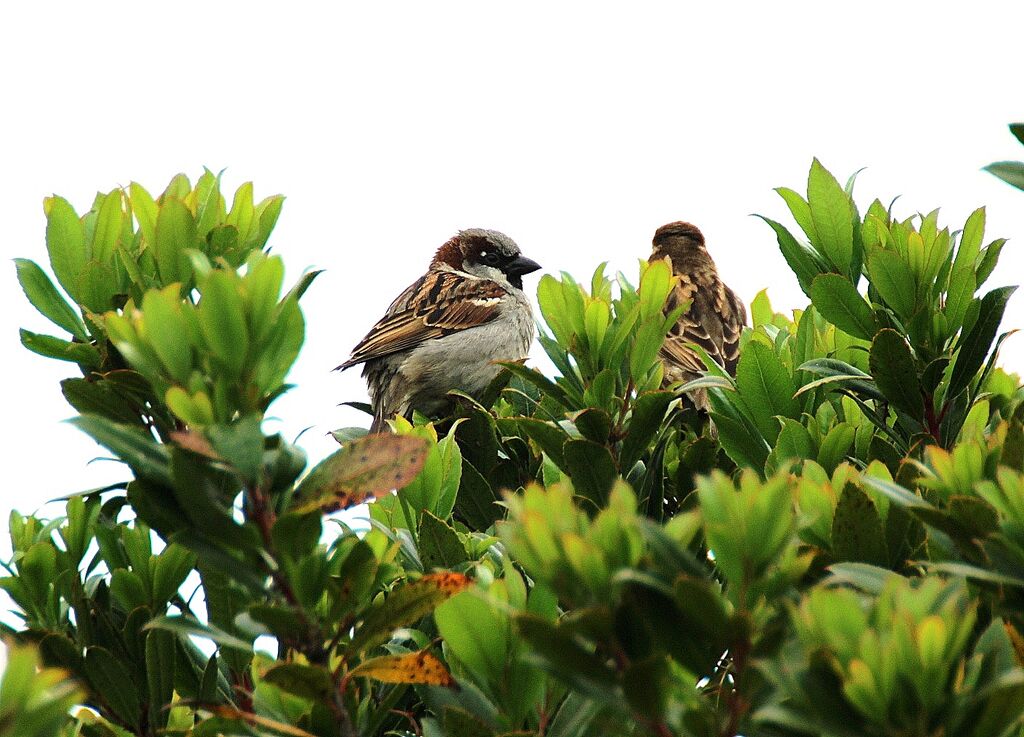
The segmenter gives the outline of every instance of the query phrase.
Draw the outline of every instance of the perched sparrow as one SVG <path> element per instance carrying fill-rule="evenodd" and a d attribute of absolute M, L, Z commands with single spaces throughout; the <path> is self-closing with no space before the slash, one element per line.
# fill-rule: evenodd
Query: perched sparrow
<path fill-rule="evenodd" d="M 655 233 L 651 261 L 662 260 L 666 255 L 670 258 L 673 271 L 679 280 L 668 299 L 666 310 L 671 311 L 684 302 L 692 300 L 690 307 L 680 318 L 667 337 L 660 354 L 664 367 L 664 385 L 693 380 L 705 372 L 704 362 L 687 344 L 693 343 L 701 347 L 730 374 L 734 376 L 739 355 L 739 338 L 746 321 L 746 309 L 732 290 L 721 281 L 714 262 L 705 247 L 704 237 L 698 228 L 687 222 L 673 222 L 659 228 Z M 705 390 L 698 389 L 688 395 L 696 410 L 707 411 L 709 406 Z"/>
<path fill-rule="evenodd" d="M 374 416 L 371 432 L 383 431 L 386 421 L 397 415 L 410 416 L 414 409 L 432 417 L 443 413 L 448 406 L 447 392 L 457 390 L 478 396 L 498 373 L 497 361 L 514 361 L 526 357 L 534 336 L 534 319 L 523 289 L 522 276 L 541 268 L 537 263 L 521 255 L 517 244 L 501 232 L 476 228 L 461 231 L 438 249 L 426 273 L 399 295 L 384 315 L 353 350 L 350 358 L 337 368 L 342 370 L 363 362 Z"/>

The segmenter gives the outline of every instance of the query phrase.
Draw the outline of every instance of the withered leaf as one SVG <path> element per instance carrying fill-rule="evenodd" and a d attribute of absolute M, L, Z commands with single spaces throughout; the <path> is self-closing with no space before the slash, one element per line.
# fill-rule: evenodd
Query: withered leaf
<path fill-rule="evenodd" d="M 357 677 L 367 677 L 387 683 L 422 684 L 457 688 L 456 682 L 439 658 L 424 650 L 403 655 L 390 655 L 369 659 L 351 671 L 350 676 Z"/>
<path fill-rule="evenodd" d="M 329 512 L 352 507 L 406 485 L 421 471 L 429 451 L 428 441 L 417 437 L 388 434 L 374 434 L 352 441 L 314 467 L 297 489 L 292 511 L 303 513 L 318 509 Z"/>

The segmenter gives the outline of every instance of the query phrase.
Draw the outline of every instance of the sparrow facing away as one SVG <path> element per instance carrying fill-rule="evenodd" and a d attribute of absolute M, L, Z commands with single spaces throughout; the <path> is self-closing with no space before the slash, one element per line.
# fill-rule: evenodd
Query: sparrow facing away
<path fill-rule="evenodd" d="M 731 375 L 735 375 L 739 354 L 739 338 L 746 321 L 746 308 L 732 290 L 721 281 L 714 262 L 706 249 L 703 235 L 696 226 L 685 222 L 673 222 L 660 227 L 654 235 L 651 262 L 669 256 L 674 274 L 680 278 L 667 300 L 666 313 L 689 300 L 693 300 L 666 338 L 660 353 L 664 368 L 664 386 L 697 378 L 705 373 L 704 363 L 694 350 L 686 344 L 692 343 L 701 347 Z M 690 400 L 698 411 L 706 412 L 709 408 L 706 390 L 698 389 L 689 393 Z"/>
<path fill-rule="evenodd" d="M 410 417 L 414 409 L 431 417 L 443 414 L 450 403 L 446 393 L 455 389 L 478 397 L 499 372 L 496 362 L 525 359 L 534 336 L 534 322 L 531 308 L 523 291 L 522 276 L 540 269 L 539 264 L 521 254 L 516 242 L 498 231 L 473 228 L 461 231 L 438 249 L 426 273 L 397 297 L 385 314 L 353 350 L 349 359 L 337 368 L 343 370 L 359 363 L 365 364 L 362 375 L 367 381 L 374 417 L 371 432 L 384 431 L 387 420 L 399 415 Z"/>

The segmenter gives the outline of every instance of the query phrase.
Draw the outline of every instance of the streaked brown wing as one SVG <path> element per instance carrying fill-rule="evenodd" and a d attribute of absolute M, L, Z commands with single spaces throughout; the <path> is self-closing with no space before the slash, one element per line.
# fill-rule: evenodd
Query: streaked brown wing
<path fill-rule="evenodd" d="M 722 356 L 724 360 L 724 367 L 730 375 L 735 375 L 740 352 L 740 336 L 747 321 L 746 310 L 744 305 L 730 288 L 723 284 L 723 308 L 721 312 L 723 333 Z"/>
<path fill-rule="evenodd" d="M 394 301 L 385 317 L 380 320 L 353 350 L 349 359 L 337 368 L 342 369 L 409 349 L 425 341 L 484 324 L 497 318 L 501 299 L 507 292 L 493 281 L 472 278 L 450 271 L 434 271 L 415 283 Z"/>
<path fill-rule="evenodd" d="M 680 318 L 666 339 L 660 355 L 674 371 L 666 371 L 666 379 L 670 381 L 681 380 L 673 374 L 692 374 L 692 378 L 701 375 L 706 369 L 701 359 L 688 344 L 696 344 L 728 372 L 733 375 L 738 361 L 740 336 L 746 321 L 746 309 L 734 293 L 715 276 L 703 279 L 705 286 L 698 287 L 691 275 L 678 274 L 679 280 L 665 307 L 669 311 L 688 300 L 692 301 L 690 307 Z"/>

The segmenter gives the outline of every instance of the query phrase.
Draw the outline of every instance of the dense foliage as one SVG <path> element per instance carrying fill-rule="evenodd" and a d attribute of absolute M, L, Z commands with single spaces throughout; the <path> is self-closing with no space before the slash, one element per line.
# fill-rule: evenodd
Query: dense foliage
<path fill-rule="evenodd" d="M 663 391 L 658 349 L 675 315 L 663 313 L 673 277 L 667 263 L 642 264 L 636 281 L 597 269 L 588 283 L 545 275 L 539 284 L 543 344 L 558 376 L 511 363 L 483 398 L 456 396 L 452 418 L 394 422 L 394 435 L 370 436 L 357 427 L 336 431 L 340 449 L 308 471 L 300 448 L 262 430 L 263 413 L 280 393 L 304 337 L 300 298 L 316 274 L 305 274 L 285 293 L 283 260 L 265 252 L 282 198 L 254 203 L 251 184 L 240 187 L 229 207 L 209 171 L 193 186 L 180 175 L 155 199 L 137 184 L 101 195 L 83 217 L 61 198 L 47 199 L 47 244 L 52 271 L 70 303 L 35 262 L 18 260 L 18 278 L 31 303 L 67 336 L 21 333 L 26 348 L 81 368 L 61 385 L 80 426 L 131 470 L 125 483 L 72 495 L 58 520 L 12 515 L 10 575 L 0 580 L 23 620 L 0 693 L 0 724 L 20 735 L 398 735 L 434 737 L 652 735 L 997 736 L 1024 733 L 1024 387 L 995 365 L 1001 316 L 1014 287 L 986 287 L 1005 241 L 986 240 L 983 208 L 956 229 L 940 226 L 938 211 L 899 219 L 876 199 L 862 216 L 846 188 L 815 160 L 804 195 L 779 188 L 799 232 L 765 217 L 811 304 L 790 316 L 774 313 L 764 292 L 755 298 L 735 379 L 709 361 L 707 375 L 687 385 L 708 390 L 712 422 L 683 408 L 678 390 Z M 369 502 L 370 529 L 357 531 L 329 513 Z M 28 679 L 33 647 L 48 668 Z"/>

